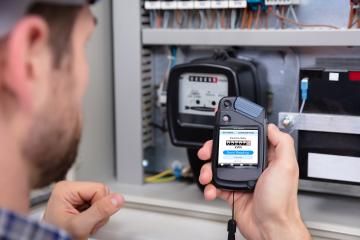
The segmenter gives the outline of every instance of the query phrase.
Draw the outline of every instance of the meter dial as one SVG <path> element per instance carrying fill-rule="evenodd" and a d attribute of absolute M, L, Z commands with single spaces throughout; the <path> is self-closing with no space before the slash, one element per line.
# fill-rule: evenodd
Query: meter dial
<path fill-rule="evenodd" d="M 228 96 L 228 80 L 226 76 L 221 74 L 213 74 L 185 73 L 180 76 L 179 83 L 179 113 L 183 114 L 187 114 L 205 116 L 214 116 L 219 101 L 224 97 Z"/>

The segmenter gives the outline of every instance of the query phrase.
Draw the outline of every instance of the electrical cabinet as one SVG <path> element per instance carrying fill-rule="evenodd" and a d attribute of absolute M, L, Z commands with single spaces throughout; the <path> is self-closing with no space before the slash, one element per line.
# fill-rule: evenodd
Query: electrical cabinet
<path fill-rule="evenodd" d="M 210 56 L 216 48 L 230 50 L 238 57 L 248 57 L 260 61 L 267 69 L 272 99 L 270 121 L 289 131 L 283 121 L 286 116 L 301 120 L 292 133 L 298 146 L 298 138 L 303 138 L 300 131 L 311 131 L 316 132 L 327 126 L 316 123 L 304 126 L 306 119 L 319 118 L 324 122 L 335 116 L 312 115 L 306 111 L 299 116 L 299 91 L 300 69 L 313 66 L 321 59 L 335 58 L 357 62 L 360 57 L 360 32 L 357 28 L 357 16 L 349 14 L 351 6 L 347 1 L 329 0 L 325 6 L 321 1 L 301 0 L 297 1 L 184 1 L 182 7 L 177 6 L 172 9 L 165 9 L 162 5 L 164 1 L 113 1 L 113 8 L 116 133 L 116 180 L 113 184 L 115 188 L 125 191 L 134 206 L 146 205 L 139 196 L 146 196 L 157 199 L 155 206 L 160 211 L 170 211 L 178 209 L 189 213 L 194 210 L 193 205 L 200 206 L 201 193 L 192 184 L 175 182 L 162 185 L 144 184 L 144 176 L 160 172 L 170 167 L 174 161 L 187 165 L 187 154 L 185 150 L 171 145 L 168 136 L 164 110 L 161 106 L 167 101 L 161 97 L 162 84 L 173 64 L 187 63 L 194 59 Z M 343 197 L 305 193 L 300 193 L 300 204 L 303 208 L 304 217 L 315 236 L 320 232 L 331 231 L 325 225 L 311 224 L 316 221 L 341 225 L 336 219 L 348 218 L 351 230 L 341 232 L 353 239 L 360 237 L 358 230 L 360 222 L 356 201 Z M 327 193 L 340 193 L 344 195 L 360 196 L 360 186 L 337 185 L 332 187 L 328 184 L 301 182 L 301 189 Z M 221 203 L 217 202 L 209 205 L 212 210 L 195 211 L 203 217 L 219 216 L 218 209 L 228 209 Z M 355 114 L 351 116 L 353 127 L 359 129 L 360 117 Z M 342 212 L 335 208 L 347 209 L 347 206 L 353 209 Z M 323 203 L 331 208 L 321 209 Z M 171 48 L 177 48 L 176 57 Z"/>

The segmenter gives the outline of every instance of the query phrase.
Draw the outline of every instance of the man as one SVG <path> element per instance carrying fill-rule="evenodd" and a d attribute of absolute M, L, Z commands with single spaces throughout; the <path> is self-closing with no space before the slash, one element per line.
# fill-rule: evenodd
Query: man
<path fill-rule="evenodd" d="M 94 233 L 108 221 L 109 217 L 122 207 L 124 200 L 120 195 L 110 193 L 106 186 L 96 183 L 83 183 L 61 182 L 56 185 L 47 207 L 44 217 L 44 223 L 29 220 L 26 216 L 29 211 L 29 194 L 31 189 L 45 186 L 55 181 L 62 180 L 75 159 L 82 126 L 81 115 L 82 100 L 88 79 L 88 68 L 85 53 L 85 46 L 95 26 L 96 22 L 89 9 L 89 3 L 85 0 L 48 0 L 44 1 L 26 0 L 0 0 L 0 7 L 0 188 L 0 239 L 31 239 L 35 240 L 46 239 L 84 239 Z"/>
<path fill-rule="evenodd" d="M 301 218 L 298 204 L 297 195 L 299 172 L 294 146 L 293 140 L 288 134 L 282 133 L 275 125 L 271 124 L 268 127 L 268 166 L 258 180 L 254 193 L 235 193 L 235 214 L 238 227 L 243 235 L 246 239 L 279 239 L 304 240 L 311 239 L 310 235 L 306 227 Z M 217 189 L 211 183 L 212 175 L 211 164 L 207 163 L 202 167 L 199 179 L 201 184 L 206 185 L 204 193 L 205 199 L 210 200 L 220 197 L 226 201 L 232 206 L 232 192 Z M 212 142 L 208 141 L 199 151 L 198 155 L 201 160 L 208 160 L 211 156 Z"/>

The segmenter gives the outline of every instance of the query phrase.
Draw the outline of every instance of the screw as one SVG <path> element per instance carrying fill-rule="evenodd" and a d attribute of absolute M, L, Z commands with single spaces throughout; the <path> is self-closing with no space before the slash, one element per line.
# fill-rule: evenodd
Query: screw
<path fill-rule="evenodd" d="M 285 116 L 283 120 L 282 121 L 282 125 L 287 128 L 289 128 L 292 124 L 293 123 L 291 118 L 289 116 Z"/>

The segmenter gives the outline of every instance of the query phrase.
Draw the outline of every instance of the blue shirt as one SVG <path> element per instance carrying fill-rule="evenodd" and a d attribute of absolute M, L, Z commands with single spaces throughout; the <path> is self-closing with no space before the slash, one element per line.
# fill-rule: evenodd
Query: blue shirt
<path fill-rule="evenodd" d="M 71 240 L 70 236 L 64 231 L 56 228 L 53 226 L 43 222 L 39 222 L 35 220 L 24 217 L 10 211 L 0 209 L 0 240 Z"/>

